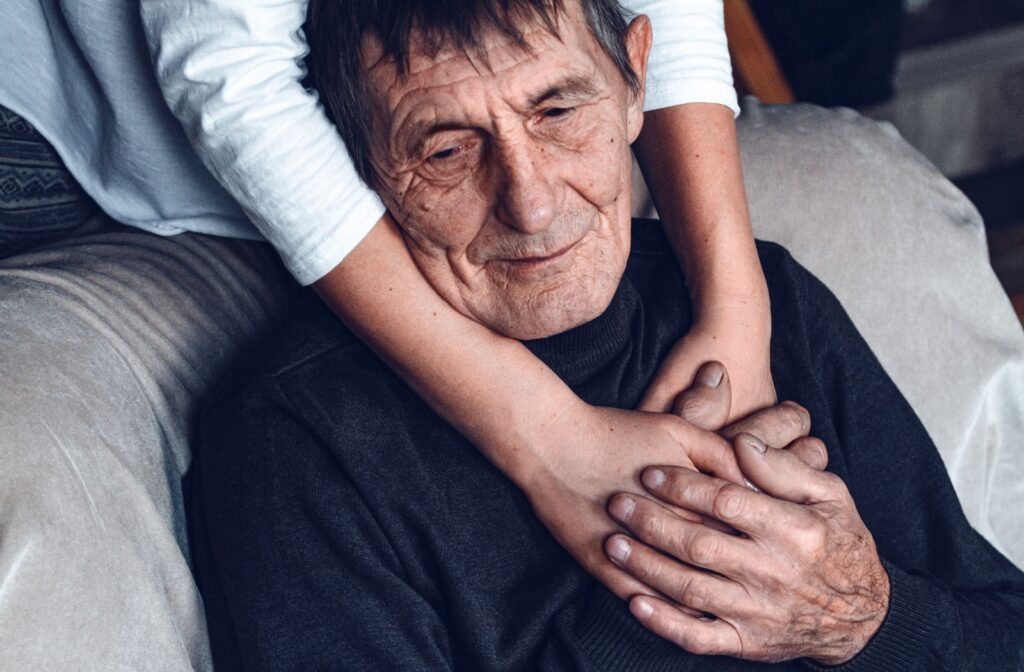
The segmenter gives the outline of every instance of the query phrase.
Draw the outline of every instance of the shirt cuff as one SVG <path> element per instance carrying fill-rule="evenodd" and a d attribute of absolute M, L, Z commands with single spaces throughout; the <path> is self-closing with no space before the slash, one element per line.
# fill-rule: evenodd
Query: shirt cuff
<path fill-rule="evenodd" d="M 281 251 L 282 259 L 286 267 L 301 285 L 307 286 L 322 278 L 342 261 L 369 233 L 387 210 L 375 193 L 366 190 L 359 202 L 348 208 L 344 214 L 344 220 L 330 227 L 325 227 L 323 236 L 309 241 L 303 241 L 302 252 L 290 254 Z"/>
<path fill-rule="evenodd" d="M 888 612 L 879 630 L 860 653 L 843 665 L 832 667 L 820 666 L 808 661 L 803 661 L 808 669 L 817 672 L 898 672 L 919 669 L 925 651 L 933 641 L 940 626 L 940 617 L 944 614 L 948 617 L 952 610 L 944 602 L 944 595 L 940 589 L 922 578 L 911 575 L 883 561 L 884 566 L 890 578 L 890 603 Z"/>
<path fill-rule="evenodd" d="M 651 85 L 646 89 L 644 109 L 646 112 L 689 103 L 715 103 L 724 105 L 732 109 L 734 116 L 738 117 L 740 113 L 737 94 L 733 86 L 721 81 L 710 79 L 685 79 L 670 82 L 660 85 Z"/>

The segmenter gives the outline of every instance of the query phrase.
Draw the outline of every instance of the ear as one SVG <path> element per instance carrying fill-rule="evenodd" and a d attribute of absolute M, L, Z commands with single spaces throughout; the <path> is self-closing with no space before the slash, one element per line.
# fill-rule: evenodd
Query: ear
<path fill-rule="evenodd" d="M 627 122 L 628 140 L 630 144 L 635 141 L 639 134 L 643 124 L 643 108 L 645 97 L 648 60 L 652 43 L 652 27 L 648 17 L 642 14 L 635 17 L 628 27 L 625 39 L 625 44 L 630 64 L 639 81 L 639 89 L 635 92 L 629 91 L 630 98 L 627 113 Z"/>

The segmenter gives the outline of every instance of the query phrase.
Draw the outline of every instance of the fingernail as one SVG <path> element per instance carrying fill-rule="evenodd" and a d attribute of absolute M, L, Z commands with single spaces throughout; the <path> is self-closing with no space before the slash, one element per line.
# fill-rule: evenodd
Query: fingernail
<path fill-rule="evenodd" d="M 761 492 L 759 488 L 750 481 L 750 480 L 745 478 L 744 481 L 746 486 L 750 489 L 754 491 L 759 493 Z"/>
<path fill-rule="evenodd" d="M 628 521 L 635 508 L 635 502 L 631 497 L 625 496 L 621 496 L 615 498 L 611 503 L 609 509 L 612 515 L 623 522 Z"/>
<path fill-rule="evenodd" d="M 764 442 L 757 437 L 752 435 L 745 435 L 744 439 L 748 446 L 752 448 L 762 455 L 766 453 L 767 447 Z"/>
<path fill-rule="evenodd" d="M 638 618 L 645 618 L 653 614 L 653 606 L 646 600 L 642 598 L 638 598 L 633 601 L 634 613 Z"/>
<path fill-rule="evenodd" d="M 642 476 L 642 481 L 647 488 L 656 489 L 662 485 L 666 479 L 665 473 L 661 469 L 647 469 Z"/>
<path fill-rule="evenodd" d="M 709 366 L 704 368 L 700 376 L 700 382 L 705 386 L 712 389 L 717 388 L 721 383 L 725 372 L 721 366 Z"/>
<path fill-rule="evenodd" d="M 615 562 L 620 564 L 626 561 L 631 551 L 631 546 L 625 538 L 621 537 L 614 537 L 609 544 L 608 549 L 609 557 Z"/>

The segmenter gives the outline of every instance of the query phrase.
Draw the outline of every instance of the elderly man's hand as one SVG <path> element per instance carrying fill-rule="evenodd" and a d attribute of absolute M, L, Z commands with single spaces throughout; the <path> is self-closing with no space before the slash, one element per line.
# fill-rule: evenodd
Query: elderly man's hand
<path fill-rule="evenodd" d="M 827 460 L 820 442 L 806 437 L 811 425 L 806 411 L 791 403 L 766 409 L 717 434 L 729 415 L 731 392 L 729 375 L 719 362 L 702 365 L 692 386 L 676 399 L 675 414 L 654 414 L 588 406 L 566 415 L 577 420 L 566 436 L 551 437 L 560 442 L 560 450 L 547 452 L 552 460 L 531 470 L 532 478 L 520 484 L 539 518 L 556 538 L 586 570 L 624 600 L 638 594 L 657 593 L 610 562 L 603 549 L 604 539 L 621 529 L 607 515 L 605 508 L 608 497 L 616 491 L 644 492 L 638 477 L 642 469 L 654 463 L 692 467 L 734 483 L 745 483 L 728 438 L 743 430 L 761 437 L 769 445 L 792 448 L 804 461 L 823 469 Z M 698 523 L 706 519 L 679 507 L 674 514 Z"/>
<path fill-rule="evenodd" d="M 691 652 L 773 662 L 804 657 L 829 665 L 841 664 L 860 652 L 881 625 L 888 608 L 890 586 L 872 537 L 860 518 L 845 484 L 831 473 L 815 471 L 791 452 L 767 448 L 757 439 L 742 433 L 734 443 L 742 471 L 762 490 L 762 494 L 681 467 L 651 467 L 643 472 L 644 485 L 655 498 L 620 493 L 610 500 L 609 512 L 636 536 L 612 535 L 605 544 L 610 558 L 639 581 L 658 590 L 660 597 L 633 597 L 630 611 L 652 631 Z M 674 513 L 678 506 L 721 521 L 742 533 L 739 537 L 685 519 Z M 714 616 L 694 617 L 694 611 Z"/>

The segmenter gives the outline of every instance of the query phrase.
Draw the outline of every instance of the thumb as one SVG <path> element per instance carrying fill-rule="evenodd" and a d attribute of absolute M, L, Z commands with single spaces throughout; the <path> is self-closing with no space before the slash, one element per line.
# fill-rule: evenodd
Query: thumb
<path fill-rule="evenodd" d="M 699 369 L 690 387 L 682 392 L 675 400 L 672 412 L 696 427 L 709 431 L 718 431 L 724 426 L 729 417 L 732 396 L 730 379 L 724 365 L 716 361 L 704 363 Z"/>
<path fill-rule="evenodd" d="M 739 465 L 748 480 L 763 492 L 776 498 L 800 504 L 808 504 L 835 499 L 835 476 L 827 472 L 818 471 L 806 463 L 796 454 L 789 451 L 770 448 L 756 436 L 744 433 L 734 439 L 734 448 Z"/>

